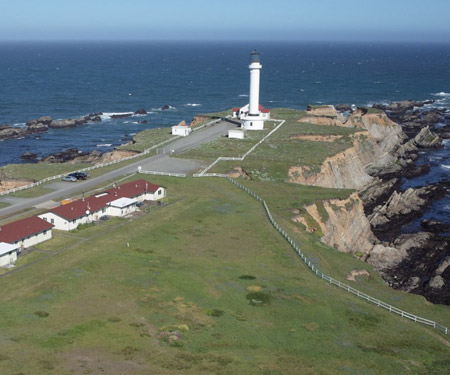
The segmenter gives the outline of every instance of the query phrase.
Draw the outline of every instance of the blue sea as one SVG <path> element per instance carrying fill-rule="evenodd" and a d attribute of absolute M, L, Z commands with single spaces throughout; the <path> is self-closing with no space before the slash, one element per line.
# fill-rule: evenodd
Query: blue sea
<path fill-rule="evenodd" d="M 72 147 L 85 151 L 97 150 L 104 152 L 131 139 L 134 134 L 146 128 L 170 126 L 184 120 L 189 122 L 196 113 L 214 112 L 245 104 L 247 100 L 249 81 L 248 61 L 250 52 L 254 47 L 260 51 L 263 65 L 261 80 L 261 103 L 267 107 L 289 107 L 303 109 L 309 104 L 329 103 L 334 104 L 344 103 L 360 105 L 404 99 L 439 99 L 442 104 L 450 104 L 450 45 L 306 43 L 196 43 L 158 42 L 126 43 L 101 42 L 27 43 L 0 43 L 0 123 L 22 126 L 28 120 L 50 114 L 54 119 L 75 118 L 93 112 L 104 112 L 103 122 L 67 129 L 53 130 L 37 139 L 33 136 L 22 139 L 0 141 L 0 165 L 19 162 L 22 152 L 29 151 L 42 156 Z M 141 107 L 150 112 L 147 116 L 115 120 L 109 118 L 109 114 L 134 111 Z M 160 111 L 164 105 L 173 106 L 170 111 Z M 148 124 L 137 124 L 146 119 Z"/>

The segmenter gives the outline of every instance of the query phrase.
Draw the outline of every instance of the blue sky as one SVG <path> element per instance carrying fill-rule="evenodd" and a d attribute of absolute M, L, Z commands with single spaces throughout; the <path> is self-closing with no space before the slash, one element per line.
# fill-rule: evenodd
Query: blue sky
<path fill-rule="evenodd" d="M 72 0 L 2 0 L 0 4 L 0 40 L 106 40 L 291 40 L 308 41 L 323 40 L 330 41 L 348 40 L 366 41 L 450 41 L 450 0 L 258 0 L 163 0 Z"/>

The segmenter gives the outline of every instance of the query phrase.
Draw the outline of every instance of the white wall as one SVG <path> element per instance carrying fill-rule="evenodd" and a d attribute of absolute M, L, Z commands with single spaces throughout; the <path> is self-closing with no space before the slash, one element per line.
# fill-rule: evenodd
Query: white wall
<path fill-rule="evenodd" d="M 52 230 L 50 229 L 46 231 L 32 236 L 31 236 L 20 241 L 17 241 L 16 244 L 19 245 L 19 248 L 27 248 L 51 239 L 52 237 Z"/>
<path fill-rule="evenodd" d="M 122 208 L 111 206 L 108 207 L 106 211 L 106 215 L 123 217 L 138 210 L 136 204 L 132 204 L 132 205 Z"/>
<path fill-rule="evenodd" d="M 69 221 L 51 212 L 48 212 L 44 214 L 38 215 L 38 216 L 46 221 L 55 225 L 55 229 L 68 231 L 76 229 L 78 225 L 87 223 L 98 220 L 100 216 L 107 214 L 106 213 L 106 208 L 104 213 L 102 210 L 84 216 L 73 221 Z"/>
<path fill-rule="evenodd" d="M 162 187 L 161 187 L 154 193 L 148 193 L 144 195 L 143 200 L 148 200 L 155 201 L 164 198 L 166 195 L 166 189 Z"/>
<path fill-rule="evenodd" d="M 8 266 L 9 265 L 14 263 L 17 259 L 17 250 L 16 250 L 11 251 L 11 252 L 0 255 L 0 267 Z"/>
<path fill-rule="evenodd" d="M 190 134 L 192 130 L 190 127 L 184 126 L 173 126 L 172 129 L 172 135 L 186 136 Z"/>

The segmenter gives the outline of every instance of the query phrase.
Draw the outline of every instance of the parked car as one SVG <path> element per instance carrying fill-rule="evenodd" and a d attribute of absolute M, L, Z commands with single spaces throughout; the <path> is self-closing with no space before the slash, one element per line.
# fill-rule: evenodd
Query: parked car
<path fill-rule="evenodd" d="M 73 176 L 69 175 L 66 176 L 65 175 L 62 179 L 62 181 L 72 182 L 76 182 L 77 180 L 78 179 Z"/>
<path fill-rule="evenodd" d="M 91 176 L 87 173 L 83 172 L 74 172 L 72 173 L 71 173 L 67 176 L 72 176 L 77 179 L 80 180 L 84 180 L 90 177 Z"/>
<path fill-rule="evenodd" d="M 99 218 L 99 219 L 103 221 L 105 221 L 109 219 L 111 217 L 107 215 L 104 215 Z"/>

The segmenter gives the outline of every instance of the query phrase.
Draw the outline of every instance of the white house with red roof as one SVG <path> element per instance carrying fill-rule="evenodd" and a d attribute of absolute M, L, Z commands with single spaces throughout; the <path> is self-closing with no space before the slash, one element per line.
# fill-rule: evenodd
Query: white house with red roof
<path fill-rule="evenodd" d="M 74 201 L 54 208 L 43 214 L 39 215 L 39 217 L 55 226 L 55 229 L 70 231 L 76 229 L 80 224 L 84 224 L 99 220 L 102 215 L 119 216 L 125 216 L 137 210 L 137 203 L 148 200 L 155 201 L 162 199 L 166 196 L 166 188 L 154 184 L 142 179 L 123 184 L 92 196 Z"/>
<path fill-rule="evenodd" d="M 54 225 L 36 216 L 16 221 L 0 226 L 0 243 L 5 243 L 15 245 L 20 249 L 29 247 L 51 239 L 52 237 L 52 229 Z"/>

